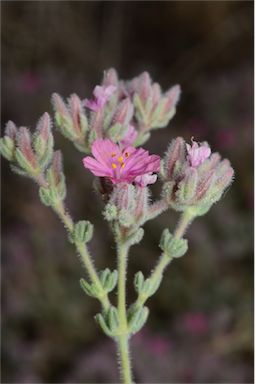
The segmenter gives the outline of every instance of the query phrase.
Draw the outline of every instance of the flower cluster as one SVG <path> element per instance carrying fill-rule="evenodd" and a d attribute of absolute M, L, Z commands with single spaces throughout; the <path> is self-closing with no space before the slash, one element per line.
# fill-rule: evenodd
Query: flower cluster
<path fill-rule="evenodd" d="M 184 140 L 180 137 L 172 141 L 165 156 L 164 161 L 163 173 L 162 178 L 164 182 L 163 195 L 168 204 L 177 211 L 184 211 L 188 208 L 192 208 L 196 215 L 201 215 L 207 212 L 213 203 L 217 202 L 220 198 L 225 190 L 231 183 L 233 179 L 234 172 L 228 160 L 222 160 L 218 153 L 211 154 L 211 150 L 207 142 L 199 144 L 193 141 L 192 145 L 186 144 Z"/>
<path fill-rule="evenodd" d="M 153 129 L 166 127 L 169 122 L 174 115 L 176 106 L 180 95 L 180 88 L 178 85 L 171 88 L 166 93 L 162 93 L 161 89 L 158 83 L 153 83 L 148 73 L 144 72 L 139 76 L 129 81 L 123 81 L 118 79 L 118 75 L 114 69 L 110 69 L 105 72 L 101 85 L 97 85 L 94 89 L 92 98 L 81 100 L 78 96 L 74 94 L 70 96 L 66 103 L 58 94 L 54 94 L 52 98 L 53 105 L 55 112 L 55 119 L 57 127 L 65 137 L 72 141 L 76 148 L 81 151 L 86 153 L 90 153 L 93 142 L 98 139 L 104 139 L 109 138 L 114 142 L 126 146 L 138 146 L 147 141 L 150 136 L 150 131 Z"/>
<path fill-rule="evenodd" d="M 74 221 L 65 206 L 66 188 L 61 151 L 55 151 L 50 116 L 46 112 L 39 121 L 34 135 L 25 127 L 18 128 L 11 122 L 7 123 L 4 136 L 0 141 L 0 149 L 2 154 L 11 164 L 12 169 L 19 174 L 30 177 L 39 184 L 39 195 L 43 204 L 51 207 L 61 220 L 67 230 L 69 240 L 75 247 L 88 273 L 88 281 L 82 278 L 79 283 L 86 294 L 99 300 L 103 311 L 94 317 L 104 333 L 114 339 L 119 345 L 121 369 L 123 378 L 128 377 L 124 382 L 133 383 L 131 369 L 127 360 L 129 337 L 141 329 L 147 320 L 149 311 L 145 304 L 146 300 L 156 292 L 160 285 L 165 269 L 173 259 L 181 257 L 188 251 L 188 241 L 184 237 L 185 231 L 195 217 L 202 215 L 220 198 L 233 179 L 234 172 L 228 160 L 221 160 L 219 153 L 213 153 L 206 142 L 198 143 L 193 140 L 191 144 L 186 143 L 180 136 L 172 141 L 163 160 L 140 147 L 150 136 L 151 130 L 165 127 L 173 116 L 180 96 L 180 86 L 175 86 L 163 94 L 158 83 L 153 83 L 147 71 L 128 82 L 120 81 L 115 70 L 111 69 L 105 72 L 102 84 L 95 87 L 92 98 L 83 100 L 73 93 L 65 103 L 57 93 L 52 96 L 56 125 L 63 135 L 71 141 L 77 149 L 88 154 L 83 159 L 83 166 L 97 177 L 101 188 L 101 194 L 105 204 L 103 213 L 113 232 L 117 247 L 118 270 L 105 269 L 98 273 L 86 245 L 93 238 L 93 224 L 86 220 Z M 140 242 L 144 233 L 143 224 L 170 208 L 182 212 L 180 220 L 172 234 L 167 227 L 163 232 L 159 245 L 162 252 L 159 261 L 149 277 L 145 278 L 141 270 L 136 273 L 134 279 L 134 287 L 138 297 L 127 309 L 125 295 L 125 283 L 128 253 L 131 246 Z M 151 203 L 149 186 L 157 181 L 159 172 L 162 185 L 161 198 Z M 108 294 L 116 288 L 118 292 L 118 305 L 114 307 Z"/>

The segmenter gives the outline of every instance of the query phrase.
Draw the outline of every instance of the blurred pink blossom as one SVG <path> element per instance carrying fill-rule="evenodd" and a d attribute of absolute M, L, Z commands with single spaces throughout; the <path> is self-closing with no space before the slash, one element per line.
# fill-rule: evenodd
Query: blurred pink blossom
<path fill-rule="evenodd" d="M 42 82 L 40 76 L 34 72 L 26 72 L 21 76 L 20 81 L 20 85 L 22 92 L 24 92 L 28 94 L 34 94 L 39 91 Z"/>
<path fill-rule="evenodd" d="M 191 313 L 186 313 L 183 317 L 181 322 L 183 327 L 187 332 L 195 334 L 205 334 L 208 330 L 209 326 L 209 322 L 207 316 L 202 313 L 198 312 L 189 312 Z"/>

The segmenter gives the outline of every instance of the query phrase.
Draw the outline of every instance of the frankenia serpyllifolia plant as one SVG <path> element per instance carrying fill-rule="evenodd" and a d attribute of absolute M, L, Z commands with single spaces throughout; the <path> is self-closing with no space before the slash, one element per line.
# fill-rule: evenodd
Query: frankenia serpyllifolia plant
<path fill-rule="evenodd" d="M 129 351 L 129 341 L 132 335 L 138 332 L 144 325 L 148 318 L 149 310 L 145 304 L 148 298 L 155 294 L 159 287 L 165 270 L 173 259 L 184 255 L 188 248 L 187 240 L 183 238 L 186 229 L 195 218 L 205 214 L 215 202 L 219 200 L 226 189 L 232 182 L 234 172 L 228 160 L 221 160 L 219 153 L 213 153 L 206 142 L 198 143 L 193 140 L 187 145 L 181 136 L 172 140 L 163 159 L 156 155 L 151 155 L 140 146 L 146 142 L 154 129 L 166 127 L 174 115 L 180 94 L 180 87 L 176 85 L 163 94 L 158 83 L 153 83 L 148 73 L 144 73 L 130 81 L 126 82 L 119 80 L 114 69 L 106 70 L 101 85 L 95 87 L 92 98 L 81 101 L 75 93 L 65 103 L 57 93 L 51 97 L 55 113 L 55 125 L 65 137 L 71 141 L 78 150 L 87 154 L 83 159 L 83 166 L 98 178 L 96 185 L 101 194 L 104 205 L 103 215 L 112 229 L 117 251 L 117 269 L 112 271 L 108 268 L 100 272 L 96 270 L 87 246 L 93 235 L 93 225 L 87 220 L 74 221 L 65 206 L 66 187 L 61 151 L 54 151 L 51 117 L 46 113 L 39 119 L 34 135 L 25 127 L 17 128 L 13 122 L 7 122 L 4 136 L 1 140 L 1 153 L 11 164 L 12 170 L 34 180 L 39 186 L 39 195 L 43 204 L 52 208 L 63 222 L 66 228 L 69 240 L 75 247 L 87 271 L 87 280 L 81 278 L 80 283 L 86 294 L 99 300 L 103 310 L 94 317 L 104 333 L 117 343 L 119 355 L 121 379 L 123 383 L 133 383 Z M 169 209 L 180 212 L 180 219 L 175 230 L 171 233 L 168 228 L 164 229 L 159 244 L 161 255 L 157 264 L 148 278 L 139 270 L 134 277 L 134 287 L 138 298 L 128 307 L 126 301 L 126 277 L 128 254 L 131 246 L 140 242 L 144 233 L 143 224 Z M 158 180 L 162 183 L 162 190 L 160 198 L 152 203 L 150 196 L 149 186 Z M 117 290 L 117 304 L 110 301 L 109 292 Z"/>

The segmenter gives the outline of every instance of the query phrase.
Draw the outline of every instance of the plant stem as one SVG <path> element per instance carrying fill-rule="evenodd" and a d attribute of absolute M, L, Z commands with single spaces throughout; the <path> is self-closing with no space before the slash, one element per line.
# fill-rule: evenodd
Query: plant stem
<path fill-rule="evenodd" d="M 119 242 L 118 247 L 118 310 L 120 326 L 119 328 L 120 334 L 116 337 L 116 341 L 118 345 L 119 354 L 120 360 L 120 366 L 121 378 L 124 384 L 132 384 L 132 375 L 130 359 L 129 354 L 129 334 L 127 321 L 126 300 L 126 280 L 127 260 L 129 247 L 124 243 Z"/>
<path fill-rule="evenodd" d="M 188 227 L 194 217 L 191 213 L 191 212 L 187 210 L 182 213 L 182 214 L 174 232 L 174 236 L 176 239 L 180 239 L 184 234 Z M 156 267 L 151 274 L 150 279 L 152 283 L 152 284 L 159 280 L 166 268 L 170 263 L 171 261 L 171 257 L 170 259 L 168 254 L 162 253 L 162 254 L 158 263 Z M 145 294 L 140 293 L 135 303 L 135 307 L 139 307 L 143 305 L 145 303 L 149 296 Z"/>
<path fill-rule="evenodd" d="M 90 256 L 89 252 L 85 243 L 80 243 L 76 242 L 75 244 L 76 248 L 80 255 L 83 263 L 86 269 L 92 283 L 93 283 L 102 291 L 102 295 L 99 299 L 101 303 L 104 310 L 106 310 L 109 308 L 110 304 L 108 297 L 105 293 L 94 266 Z M 60 202 L 53 207 L 52 207 L 64 224 L 68 232 L 72 233 L 74 225 L 71 217 L 66 211 L 62 201 L 58 201 Z"/>

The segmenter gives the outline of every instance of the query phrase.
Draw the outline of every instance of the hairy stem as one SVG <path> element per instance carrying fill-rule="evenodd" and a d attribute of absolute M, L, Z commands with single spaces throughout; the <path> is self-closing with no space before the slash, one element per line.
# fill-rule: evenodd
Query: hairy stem
<path fill-rule="evenodd" d="M 190 211 L 186 210 L 187 211 L 183 212 L 178 223 L 174 232 L 174 238 L 179 239 L 183 236 L 191 222 L 194 217 Z M 170 259 L 168 254 L 162 253 L 162 254 L 156 267 L 152 272 L 150 278 L 150 279 L 152 283 L 153 284 L 159 280 L 163 274 L 166 268 L 170 263 L 171 261 L 171 257 Z M 140 293 L 135 303 L 135 307 L 139 307 L 143 305 L 146 301 L 148 299 L 149 295 Z"/>
<path fill-rule="evenodd" d="M 130 359 L 129 354 L 129 333 L 127 320 L 126 301 L 126 280 L 127 264 L 127 260 L 129 248 L 126 243 L 118 243 L 118 310 L 120 326 L 119 330 L 120 334 L 116 337 L 116 341 L 118 346 L 120 361 L 120 366 L 121 378 L 124 384 L 132 384 L 132 375 Z"/>

